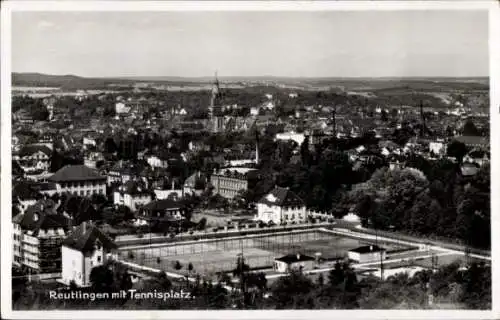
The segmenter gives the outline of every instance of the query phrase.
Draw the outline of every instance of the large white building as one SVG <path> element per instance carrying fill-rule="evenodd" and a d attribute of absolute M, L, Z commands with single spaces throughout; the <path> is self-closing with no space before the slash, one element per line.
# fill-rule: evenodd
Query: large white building
<path fill-rule="evenodd" d="M 113 241 L 96 227 L 88 223 L 84 222 L 71 233 L 63 242 L 61 251 L 62 261 L 62 281 L 68 285 L 73 281 L 77 286 L 84 287 L 90 285 L 90 274 L 93 268 L 99 266 L 104 265 L 108 259 L 113 259 L 113 252 L 116 246 Z"/>
<path fill-rule="evenodd" d="M 127 181 L 126 183 L 119 187 L 117 191 L 114 192 L 114 205 L 123 205 L 129 207 L 133 213 L 134 212 L 144 205 L 145 205 L 152 201 L 152 197 L 150 192 L 146 189 L 143 183 L 134 181 Z"/>
<path fill-rule="evenodd" d="M 106 195 L 106 177 L 102 176 L 95 170 L 83 165 L 67 165 L 59 170 L 47 180 L 56 183 L 56 189 L 59 194 L 68 193 L 76 195 L 89 197 L 94 194 L 99 194 Z"/>
<path fill-rule="evenodd" d="M 302 223 L 307 221 L 307 214 L 306 207 L 302 199 L 301 199 L 293 192 L 286 188 L 276 187 L 272 191 L 260 199 L 257 204 L 257 219 L 266 223 L 272 222 L 277 224 L 288 223 L 286 224 L 295 223 Z"/>

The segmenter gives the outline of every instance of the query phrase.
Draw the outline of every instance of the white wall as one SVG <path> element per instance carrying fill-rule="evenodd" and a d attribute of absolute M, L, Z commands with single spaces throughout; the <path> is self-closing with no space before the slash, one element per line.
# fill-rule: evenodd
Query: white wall
<path fill-rule="evenodd" d="M 148 204 L 152 200 L 150 195 L 144 194 L 146 195 L 135 195 L 133 196 L 129 194 L 123 194 L 119 192 L 114 192 L 114 204 L 117 205 L 123 205 L 129 207 L 132 211 L 136 211 L 140 206 Z"/>
<path fill-rule="evenodd" d="M 83 181 L 83 186 L 80 181 L 67 183 L 56 183 L 57 192 L 60 194 L 67 192 L 72 194 L 76 193 L 76 195 L 81 196 L 89 197 L 94 194 L 101 194 L 106 195 L 106 181 L 104 180 L 94 182 L 92 181 Z"/>
<path fill-rule="evenodd" d="M 84 259 L 83 254 L 79 251 L 62 245 L 62 252 L 61 250 L 62 258 L 62 279 L 64 283 L 69 284 L 73 280 L 77 286 L 82 286 L 84 281 L 83 268 L 84 263 L 83 260 Z"/>
<path fill-rule="evenodd" d="M 290 223 L 295 221 L 295 223 L 299 223 L 307 221 L 307 216 L 306 207 L 304 206 L 294 208 L 274 206 L 268 206 L 267 204 L 259 203 L 257 205 L 257 219 L 267 223 L 272 220 L 275 224 L 279 224 L 282 222 Z"/>
<path fill-rule="evenodd" d="M 356 261 L 359 263 L 373 262 L 380 261 L 381 253 L 377 251 L 375 252 L 371 252 L 360 254 L 356 252 L 349 251 L 348 254 L 348 258 L 352 260 Z M 385 260 L 386 256 L 386 252 L 384 250 L 382 253 L 382 260 Z"/>

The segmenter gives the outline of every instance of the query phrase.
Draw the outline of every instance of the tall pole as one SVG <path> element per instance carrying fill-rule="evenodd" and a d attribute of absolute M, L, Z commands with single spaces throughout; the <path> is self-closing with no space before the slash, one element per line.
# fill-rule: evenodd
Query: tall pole
<path fill-rule="evenodd" d="M 332 116 L 332 124 L 333 128 L 332 129 L 333 133 L 333 137 L 334 141 L 335 141 L 337 137 L 336 122 L 336 104 L 333 105 Z"/>
<path fill-rule="evenodd" d="M 423 103 L 421 99 L 420 102 L 420 111 L 421 125 L 421 129 L 420 134 L 421 138 L 425 136 L 426 125 L 425 122 L 425 116 L 423 110 Z"/>

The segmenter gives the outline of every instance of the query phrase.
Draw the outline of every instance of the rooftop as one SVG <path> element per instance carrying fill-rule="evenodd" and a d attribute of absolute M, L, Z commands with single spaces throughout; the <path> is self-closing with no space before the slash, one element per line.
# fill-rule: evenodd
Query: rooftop
<path fill-rule="evenodd" d="M 311 261 L 315 260 L 315 258 L 308 256 L 300 254 L 289 254 L 282 257 L 278 258 L 275 259 L 275 260 L 284 262 L 288 264 L 305 261 Z"/>
<path fill-rule="evenodd" d="M 57 182 L 78 181 L 97 180 L 106 180 L 106 177 L 102 176 L 95 170 L 88 167 L 84 165 L 68 165 L 58 170 L 58 171 L 47 180 Z"/>
<path fill-rule="evenodd" d="M 75 228 L 73 232 L 64 240 L 63 245 L 77 250 L 84 253 L 91 252 L 93 251 L 97 242 L 99 242 L 104 248 L 108 250 L 115 249 L 116 247 L 115 243 L 105 234 L 99 229 L 93 225 L 89 225 L 83 222 L 79 227 Z"/>
<path fill-rule="evenodd" d="M 365 245 L 367 246 L 363 246 L 353 249 L 349 250 L 352 252 L 354 252 L 362 254 L 366 253 L 375 252 L 385 251 L 386 249 L 383 248 L 376 245 Z"/>
<path fill-rule="evenodd" d="M 259 200 L 259 203 L 270 205 L 283 206 L 303 206 L 304 204 L 303 200 L 298 197 L 295 193 L 287 188 L 279 187 L 275 187 L 271 192 L 264 196 Z"/>

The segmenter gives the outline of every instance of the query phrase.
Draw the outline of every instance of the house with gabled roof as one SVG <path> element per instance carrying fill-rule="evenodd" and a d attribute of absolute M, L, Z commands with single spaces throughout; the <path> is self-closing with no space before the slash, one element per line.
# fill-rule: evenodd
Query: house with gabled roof
<path fill-rule="evenodd" d="M 266 223 L 273 222 L 274 224 L 293 223 L 301 223 L 307 221 L 307 213 L 304 201 L 296 194 L 287 188 L 280 187 L 276 187 L 271 191 L 260 199 L 257 204 L 257 219 Z"/>
<path fill-rule="evenodd" d="M 62 269 L 62 282 L 68 285 L 73 281 L 77 286 L 84 287 L 90 285 L 90 275 L 93 268 L 104 265 L 108 261 L 113 259 L 113 255 L 117 247 L 113 240 L 95 226 L 85 222 L 73 230 L 63 242 L 61 251 Z"/>

